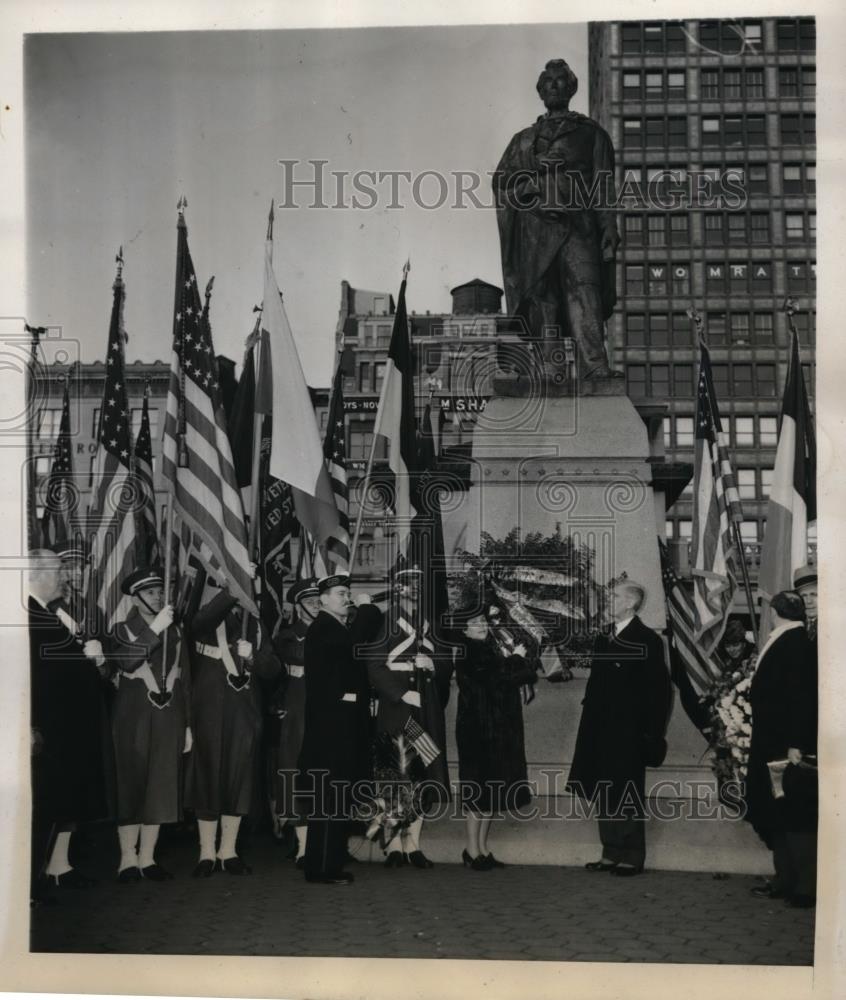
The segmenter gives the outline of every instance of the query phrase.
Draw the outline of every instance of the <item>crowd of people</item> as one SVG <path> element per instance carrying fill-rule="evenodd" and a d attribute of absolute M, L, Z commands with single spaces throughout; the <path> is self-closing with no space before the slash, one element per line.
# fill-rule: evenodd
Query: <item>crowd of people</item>
<path fill-rule="evenodd" d="M 459 795 L 467 839 L 459 861 L 475 872 L 503 867 L 489 844 L 492 817 L 522 809 L 529 799 L 522 707 L 533 699 L 541 647 L 506 622 L 497 604 L 453 612 L 441 630 L 427 621 L 422 574 L 414 565 L 395 571 L 386 612 L 363 594 L 353 601 L 348 576 L 296 581 L 287 593 L 294 619 L 274 637 L 238 605 L 225 586 L 197 564 L 177 621 L 158 567 L 137 568 L 121 584 L 133 607 L 108 635 L 86 635 L 83 552 L 70 543 L 30 553 L 29 611 L 32 706 L 32 900 L 38 905 L 54 886 L 90 887 L 95 881 L 71 863 L 71 835 L 86 824 L 111 822 L 117 827 L 119 882 L 165 881 L 174 877 L 155 857 L 160 828 L 193 813 L 197 832 L 196 878 L 249 875 L 250 868 L 238 853 L 240 825 L 265 800 L 277 836 L 290 835 L 296 864 L 309 883 L 350 884 L 348 840 L 354 818 L 383 846 L 386 867 L 433 868 L 424 850 L 423 824 L 432 805 Z M 568 785 L 568 791 L 596 804 L 601 855 L 587 869 L 633 877 L 645 870 L 645 770 L 663 763 L 672 696 L 663 640 L 639 618 L 646 596 L 643 586 L 624 578 L 610 593 L 611 626 L 596 637 Z M 796 586 L 771 600 L 772 630 L 759 655 L 741 659 L 752 676 L 753 721 L 747 785 L 748 817 L 773 853 L 775 877 L 755 894 L 804 906 L 815 899 L 816 759 L 816 575 L 807 569 Z M 455 678 L 459 782 L 452 789 L 447 766 L 445 710 Z M 724 646 L 739 646 L 736 626 L 729 624 Z"/>

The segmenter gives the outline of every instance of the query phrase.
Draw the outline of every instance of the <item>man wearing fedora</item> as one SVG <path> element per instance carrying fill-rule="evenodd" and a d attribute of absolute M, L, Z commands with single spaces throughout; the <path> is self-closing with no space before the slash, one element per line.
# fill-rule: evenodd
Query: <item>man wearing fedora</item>
<path fill-rule="evenodd" d="M 290 626 L 280 631 L 274 642 L 275 650 L 282 664 L 282 671 L 277 689 L 271 701 L 271 711 L 275 719 L 276 738 L 271 747 L 271 802 L 273 813 L 280 828 L 288 823 L 293 825 L 296 838 L 296 863 L 299 868 L 304 867 L 307 826 L 302 813 L 302 804 L 297 801 L 298 761 L 302 746 L 305 720 L 305 639 L 311 625 L 320 612 L 319 592 L 316 580 L 304 579 L 293 584 L 288 591 L 287 600 L 294 608 L 294 620 Z"/>
<path fill-rule="evenodd" d="M 806 565 L 795 571 L 794 576 L 794 588 L 802 599 L 806 613 L 806 628 L 808 635 L 816 650 L 817 638 L 818 598 L 818 579 L 816 566 Z"/>
<path fill-rule="evenodd" d="M 122 581 L 122 592 L 132 597 L 132 606 L 125 621 L 117 623 L 108 655 L 116 671 L 117 690 L 113 706 L 112 725 L 117 777 L 118 834 L 121 853 L 117 881 L 126 884 L 142 880 L 167 881 L 174 876 L 155 862 L 154 854 L 161 824 L 179 822 L 182 812 L 183 755 L 191 751 L 189 658 L 181 629 L 173 622 L 173 607 L 165 602 L 164 578 L 159 568 L 138 568 Z"/>
<path fill-rule="evenodd" d="M 305 688 L 304 734 L 299 764 L 303 780 L 303 794 L 309 799 L 305 859 L 306 882 L 339 885 L 352 883 L 354 875 L 342 869 L 346 858 L 351 804 L 354 786 L 370 777 L 370 695 L 366 668 L 357 650 L 375 637 L 381 625 L 382 613 L 363 597 L 350 626 L 348 622 L 353 605 L 348 576 L 339 574 L 325 577 L 318 582 L 320 611 L 307 633 L 304 646 Z"/>

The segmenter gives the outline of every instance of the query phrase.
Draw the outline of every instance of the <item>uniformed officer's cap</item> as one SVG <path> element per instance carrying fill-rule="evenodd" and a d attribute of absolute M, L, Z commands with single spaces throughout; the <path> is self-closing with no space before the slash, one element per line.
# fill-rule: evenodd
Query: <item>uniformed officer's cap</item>
<path fill-rule="evenodd" d="M 392 577 L 394 584 L 399 585 L 408 582 L 414 578 L 420 579 L 422 576 L 422 570 L 416 565 L 408 567 L 403 567 L 395 569 Z"/>
<path fill-rule="evenodd" d="M 318 582 L 317 586 L 318 590 L 318 594 L 323 594 L 334 587 L 343 586 L 349 586 L 350 582 L 350 575 L 341 574 L 336 574 L 321 578 Z"/>
<path fill-rule="evenodd" d="M 810 565 L 806 565 L 796 570 L 794 574 L 793 584 L 796 589 L 812 583 L 815 584 L 818 582 L 817 570 L 816 566 Z"/>
<path fill-rule="evenodd" d="M 293 604 L 310 597 L 316 597 L 320 592 L 316 581 L 312 580 L 298 580 L 289 589 L 286 596 L 288 603 Z"/>
<path fill-rule="evenodd" d="M 164 582 L 163 573 L 157 568 L 154 567 L 150 568 L 140 568 L 135 570 L 124 578 L 121 587 L 123 593 L 132 596 L 147 588 L 163 586 Z"/>
<path fill-rule="evenodd" d="M 82 546 L 79 542 L 69 539 L 67 539 L 61 542 L 57 542 L 52 548 L 62 561 L 67 561 L 75 559 L 86 561 L 86 554 Z"/>

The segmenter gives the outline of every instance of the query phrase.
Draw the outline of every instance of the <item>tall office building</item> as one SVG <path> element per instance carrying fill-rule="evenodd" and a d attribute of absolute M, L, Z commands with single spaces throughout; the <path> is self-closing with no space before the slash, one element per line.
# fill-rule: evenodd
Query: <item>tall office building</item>
<path fill-rule="evenodd" d="M 789 296 L 795 299 L 806 381 L 813 400 L 815 313 L 815 19 L 794 17 L 726 20 L 643 21 L 592 23 L 589 27 L 590 114 L 608 130 L 617 151 L 617 183 L 622 197 L 617 281 L 620 300 L 609 328 L 615 365 L 624 369 L 631 398 L 668 401 L 664 432 L 668 460 L 691 461 L 693 450 L 697 341 L 687 309 L 695 309 L 702 317 L 724 423 L 728 424 L 745 517 L 742 532 L 750 568 L 755 575 L 774 460 L 780 397 L 787 368 L 789 329 L 783 302 Z M 668 513 L 666 529 L 684 566 L 693 510 L 690 486 Z"/>

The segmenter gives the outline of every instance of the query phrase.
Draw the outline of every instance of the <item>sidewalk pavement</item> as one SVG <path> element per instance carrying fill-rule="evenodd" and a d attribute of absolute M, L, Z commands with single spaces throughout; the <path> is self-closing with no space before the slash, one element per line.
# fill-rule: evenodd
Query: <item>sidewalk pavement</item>
<path fill-rule="evenodd" d="M 755 899 L 748 891 L 761 880 L 751 874 L 714 877 L 711 873 L 649 870 L 640 877 L 621 879 L 572 867 L 517 865 L 489 872 L 475 872 L 455 864 L 438 863 L 432 870 L 388 870 L 378 863 L 350 864 L 356 880 L 351 886 L 309 885 L 269 834 L 255 835 L 243 856 L 254 867 L 252 876 L 236 877 L 220 873 L 199 881 L 189 876 L 197 855 L 194 838 L 185 835 L 162 842 L 157 860 L 177 876 L 172 882 L 118 885 L 113 878 L 118 853 L 109 841 L 85 861 L 84 869 L 104 879 L 88 890 L 54 889 L 59 903 L 31 911 L 31 950 L 45 952 L 394 958 L 812 965 L 815 911 L 793 909 L 778 901 Z"/>

